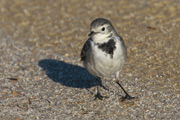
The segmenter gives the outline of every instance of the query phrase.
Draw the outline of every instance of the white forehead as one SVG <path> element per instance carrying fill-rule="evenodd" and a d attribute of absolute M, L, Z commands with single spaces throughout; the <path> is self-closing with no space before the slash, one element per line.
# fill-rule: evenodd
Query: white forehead
<path fill-rule="evenodd" d="M 101 30 L 104 26 L 105 28 L 109 26 L 109 24 L 103 24 L 105 25 L 93 26 L 91 27 L 91 31 L 96 30 Z"/>

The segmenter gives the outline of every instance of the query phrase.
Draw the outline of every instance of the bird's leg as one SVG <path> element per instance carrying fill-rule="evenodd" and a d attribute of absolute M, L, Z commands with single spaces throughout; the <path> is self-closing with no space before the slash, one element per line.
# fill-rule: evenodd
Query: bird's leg
<path fill-rule="evenodd" d="M 130 100 L 136 98 L 131 96 L 130 96 L 122 86 L 119 82 L 118 79 L 116 82 L 121 88 L 126 95 L 123 97 L 122 98 L 122 102 L 126 99 Z"/>
<path fill-rule="evenodd" d="M 100 94 L 99 87 L 99 81 L 97 81 L 101 78 L 97 77 L 96 80 L 97 92 L 95 96 L 95 99 L 94 100 L 98 99 L 102 100 L 103 98 L 104 97 Z"/>

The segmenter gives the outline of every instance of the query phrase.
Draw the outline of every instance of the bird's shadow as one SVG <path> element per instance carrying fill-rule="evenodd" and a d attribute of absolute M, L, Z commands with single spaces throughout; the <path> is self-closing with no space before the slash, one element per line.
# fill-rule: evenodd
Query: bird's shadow
<path fill-rule="evenodd" d="M 61 61 L 53 59 L 46 59 L 39 61 L 38 65 L 44 70 L 45 70 L 48 77 L 52 80 L 61 84 L 65 86 L 76 88 L 92 88 L 90 87 L 96 86 L 97 82 L 96 84 L 97 79 L 95 77 L 88 73 L 88 71 L 84 68 L 80 66 L 75 65 L 63 62 L 64 61 Z M 99 78 L 98 80 L 98 84 L 103 87 L 102 82 Z"/>

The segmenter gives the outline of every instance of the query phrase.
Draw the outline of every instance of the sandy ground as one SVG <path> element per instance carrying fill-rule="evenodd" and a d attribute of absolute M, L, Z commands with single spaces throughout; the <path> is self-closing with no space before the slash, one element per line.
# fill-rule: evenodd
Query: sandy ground
<path fill-rule="evenodd" d="M 178 120 L 180 117 L 180 0 L 123 0 L 97 0 L 50 0 L 0 0 L 0 55 L 0 119 L 3 120 L 56 120 L 64 119 L 75 120 L 79 119 L 100 120 L 104 119 L 115 120 L 142 120 L 146 119 L 157 120 L 161 119 L 170 120 Z M 94 77 L 89 74 L 83 67 L 79 56 L 82 46 L 88 38 L 89 28 L 91 21 L 99 17 L 106 18 L 110 20 L 119 34 L 123 37 L 128 50 L 128 59 L 124 67 L 121 72 L 120 81 L 127 91 L 133 96 L 138 96 L 138 99 L 121 102 L 121 96 L 125 95 L 112 79 L 103 79 L 99 82 L 113 92 L 109 92 L 101 87 L 101 94 L 110 98 L 102 100 L 93 100 L 96 90 Z"/>

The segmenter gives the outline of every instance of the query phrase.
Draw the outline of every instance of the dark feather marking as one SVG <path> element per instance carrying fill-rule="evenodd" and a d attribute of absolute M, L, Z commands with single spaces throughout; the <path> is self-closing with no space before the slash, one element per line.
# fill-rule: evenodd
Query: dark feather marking
<path fill-rule="evenodd" d="M 99 47 L 102 51 L 106 52 L 106 53 L 111 55 L 111 58 L 113 58 L 114 50 L 116 49 L 115 42 L 113 39 L 111 39 L 107 42 L 102 44 L 96 44 L 98 45 L 98 49 Z"/>
<path fill-rule="evenodd" d="M 88 51 L 91 47 L 90 41 L 93 41 L 91 40 L 93 39 L 89 39 L 84 45 L 81 51 L 81 56 L 80 54 L 81 60 L 82 61 L 86 59 L 87 50 Z"/>

